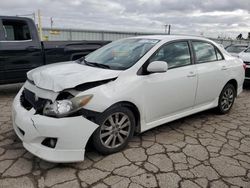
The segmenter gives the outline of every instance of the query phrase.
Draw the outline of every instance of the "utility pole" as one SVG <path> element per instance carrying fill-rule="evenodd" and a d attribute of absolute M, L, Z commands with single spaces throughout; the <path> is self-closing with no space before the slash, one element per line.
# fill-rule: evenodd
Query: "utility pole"
<path fill-rule="evenodd" d="M 166 32 L 169 36 L 170 35 L 171 25 L 170 24 L 166 24 L 164 25 L 165 29 L 165 34 Z"/>
<path fill-rule="evenodd" d="M 53 17 L 50 17 L 51 30 L 52 30 L 54 21 L 53 22 Z"/>
<path fill-rule="evenodd" d="M 42 27 L 41 20 L 41 16 L 40 9 L 38 9 L 38 29 L 41 41 L 42 39 L 43 41 Z"/>

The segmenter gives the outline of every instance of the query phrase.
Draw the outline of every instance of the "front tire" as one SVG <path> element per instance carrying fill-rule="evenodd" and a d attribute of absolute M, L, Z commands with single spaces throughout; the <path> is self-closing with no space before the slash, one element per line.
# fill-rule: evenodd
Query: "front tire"
<path fill-rule="evenodd" d="M 127 145 L 129 140 L 133 135 L 135 128 L 135 118 L 133 114 L 128 108 L 120 106 L 106 110 L 97 120 L 97 124 L 99 124 L 100 125 L 98 129 L 94 132 L 92 139 L 93 143 L 93 145 L 97 151 L 103 154 L 109 154 L 117 152 L 123 149 Z"/>
<path fill-rule="evenodd" d="M 224 114 L 228 113 L 231 109 L 234 103 L 236 95 L 236 91 L 235 87 L 231 84 L 227 84 L 223 89 L 219 97 L 219 100 L 218 105 L 216 109 L 219 114 Z"/>

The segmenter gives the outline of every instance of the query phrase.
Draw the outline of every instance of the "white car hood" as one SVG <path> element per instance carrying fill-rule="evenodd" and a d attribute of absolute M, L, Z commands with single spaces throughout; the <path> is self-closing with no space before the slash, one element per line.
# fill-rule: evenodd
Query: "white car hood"
<path fill-rule="evenodd" d="M 60 63 L 52 64 L 40 67 L 32 70 L 27 73 L 27 76 L 29 80 L 33 81 L 36 86 L 43 89 L 51 90 L 55 92 L 61 91 L 65 89 L 73 88 L 78 85 L 90 82 L 105 80 L 115 78 L 118 76 L 121 71 L 98 68 L 80 64 L 73 62 L 66 62 L 64 63 Z"/>

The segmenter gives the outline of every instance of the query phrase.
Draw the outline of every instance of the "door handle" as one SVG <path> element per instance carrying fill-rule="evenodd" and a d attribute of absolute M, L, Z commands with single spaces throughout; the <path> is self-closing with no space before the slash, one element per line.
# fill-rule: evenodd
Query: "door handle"
<path fill-rule="evenodd" d="M 197 75 L 193 72 L 188 72 L 190 73 L 186 76 L 189 77 L 195 77 Z"/>
<path fill-rule="evenodd" d="M 227 70 L 228 69 L 227 66 L 222 66 L 221 70 Z"/>

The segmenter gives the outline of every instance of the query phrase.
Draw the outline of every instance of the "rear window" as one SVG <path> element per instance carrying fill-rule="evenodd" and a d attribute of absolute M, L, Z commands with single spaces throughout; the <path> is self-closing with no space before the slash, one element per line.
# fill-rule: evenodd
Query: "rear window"
<path fill-rule="evenodd" d="M 209 43 L 205 42 L 198 41 L 194 41 L 193 43 L 192 41 L 194 49 L 196 56 L 196 62 L 199 63 L 203 63 L 207 62 L 216 61 L 217 59 L 217 57 L 215 49 L 213 45 Z"/>
<path fill-rule="evenodd" d="M 3 23 L 4 33 L 5 40 L 10 41 L 15 41 L 30 40 L 31 38 L 31 36 L 28 25 L 27 24 L 25 21 L 9 20 L 3 20 L 2 23 Z"/>

